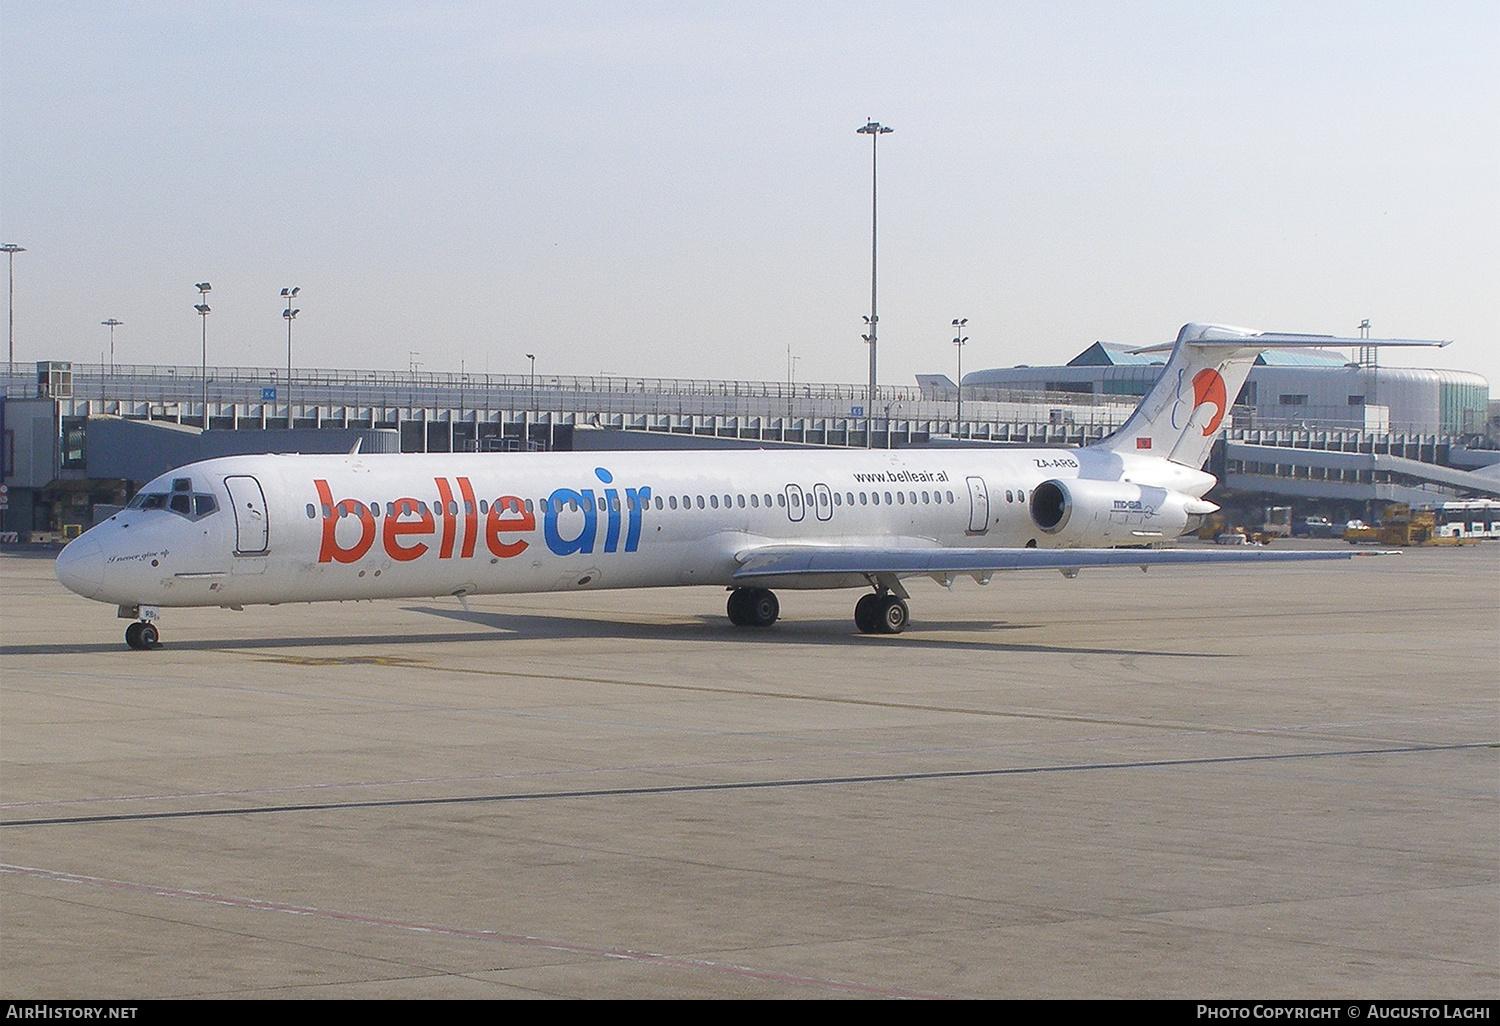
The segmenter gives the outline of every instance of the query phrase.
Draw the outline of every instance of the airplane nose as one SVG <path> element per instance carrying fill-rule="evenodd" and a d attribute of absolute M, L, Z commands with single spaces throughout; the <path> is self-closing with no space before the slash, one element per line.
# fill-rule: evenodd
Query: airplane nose
<path fill-rule="evenodd" d="M 85 597 L 93 598 L 100 592 L 103 586 L 105 560 L 98 538 L 86 533 L 68 544 L 58 556 L 55 562 L 55 573 L 59 581 L 70 590 Z"/>

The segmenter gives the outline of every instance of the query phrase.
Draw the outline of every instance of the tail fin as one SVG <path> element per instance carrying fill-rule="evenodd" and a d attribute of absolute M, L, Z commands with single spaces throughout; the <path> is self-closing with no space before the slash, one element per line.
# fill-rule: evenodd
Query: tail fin
<path fill-rule="evenodd" d="M 1157 456 L 1197 470 L 1202 467 L 1260 351 L 1270 348 L 1381 346 L 1443 346 L 1448 342 L 1371 339 L 1257 332 L 1241 328 L 1191 323 L 1181 329 L 1163 373 L 1121 429 L 1092 448 L 1119 454 L 1131 453 Z M 1168 348 L 1163 346 L 1138 351 Z"/>

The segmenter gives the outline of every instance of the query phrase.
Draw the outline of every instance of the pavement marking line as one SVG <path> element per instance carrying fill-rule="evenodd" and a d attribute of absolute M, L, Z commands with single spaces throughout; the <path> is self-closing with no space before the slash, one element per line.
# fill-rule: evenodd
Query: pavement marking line
<path fill-rule="evenodd" d="M 855 697 L 822 695 L 766 690 L 632 680 L 600 676 L 539 673 L 449 665 L 435 665 L 430 662 L 422 668 L 430 671 L 456 674 L 568 683 L 604 685 L 702 694 L 724 697 L 766 698 L 879 709 L 961 715 L 1015 720 L 1053 722 L 1163 730 L 1186 730 L 1204 734 L 1267 735 L 1304 739 L 1308 736 L 1297 728 L 1248 728 L 1205 726 L 1201 724 L 1100 717 L 1054 712 L 1028 712 L 881 700 Z M 231 649 L 226 650 L 258 661 L 300 665 L 300 657 L 265 656 Z M 400 666 L 399 658 L 391 657 L 384 665 Z M 387 657 L 367 657 L 360 661 L 377 662 Z"/>
<path fill-rule="evenodd" d="M 13 874 L 41 880 L 92 886 L 119 892 L 190 901 L 242 909 L 273 912 L 464 939 L 495 942 L 594 957 L 656 965 L 871 996 L 914 999 L 941 999 L 945 996 L 758 969 L 724 962 L 622 948 L 601 947 L 496 931 L 410 921 L 293 904 L 154 885 L 18 865 L 0 864 L 0 874 Z"/>
<path fill-rule="evenodd" d="M 1186 768 L 1347 757 L 1456 752 L 1481 749 L 1500 749 L 1500 742 L 1473 742 L 1452 744 L 1249 755 L 963 770 L 906 772 L 861 775 L 711 783 L 566 790 L 562 791 L 253 806 L 0 821 L 0 829 L 33 826 L 73 825 L 285 813 L 404 808 L 606 797 L 654 796 L 780 788 L 944 780 L 1097 771 Z"/>

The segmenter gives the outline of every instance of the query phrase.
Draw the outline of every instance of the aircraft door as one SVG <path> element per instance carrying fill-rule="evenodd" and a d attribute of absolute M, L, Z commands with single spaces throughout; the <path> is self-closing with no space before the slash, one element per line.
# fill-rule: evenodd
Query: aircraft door
<path fill-rule="evenodd" d="M 833 508 L 831 491 L 826 484 L 820 483 L 814 485 L 813 497 L 815 514 L 819 521 L 830 521 L 833 514 Z"/>
<path fill-rule="evenodd" d="M 789 519 L 794 522 L 799 522 L 804 519 L 805 512 L 803 502 L 803 493 L 800 487 L 794 484 L 788 484 L 785 489 L 785 494 Z"/>
<path fill-rule="evenodd" d="M 989 525 L 989 513 L 990 507 L 985 480 L 978 476 L 968 476 L 967 480 L 971 507 L 969 523 L 967 533 L 971 535 L 985 534 Z"/>
<path fill-rule="evenodd" d="M 229 494 L 236 525 L 236 555 L 264 555 L 268 549 L 268 523 L 266 502 L 263 491 L 257 479 L 247 475 L 225 477 L 224 482 Z"/>

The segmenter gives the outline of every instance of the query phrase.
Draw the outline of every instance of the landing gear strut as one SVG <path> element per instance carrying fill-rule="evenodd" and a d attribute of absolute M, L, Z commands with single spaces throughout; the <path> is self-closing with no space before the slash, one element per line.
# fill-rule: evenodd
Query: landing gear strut
<path fill-rule="evenodd" d="M 152 622 L 133 622 L 127 628 L 125 634 L 126 643 L 131 649 L 140 650 L 147 650 L 157 647 L 160 642 L 158 630 Z"/>
<path fill-rule="evenodd" d="M 898 596 L 884 591 L 864 595 L 856 604 L 854 618 L 857 628 L 863 633 L 897 634 L 902 632 L 909 623 L 909 608 L 904 600 Z"/>
<path fill-rule="evenodd" d="M 762 588 L 737 588 L 730 592 L 727 604 L 727 614 L 732 624 L 738 626 L 767 627 L 775 623 L 779 616 L 779 602 L 772 591 Z"/>

